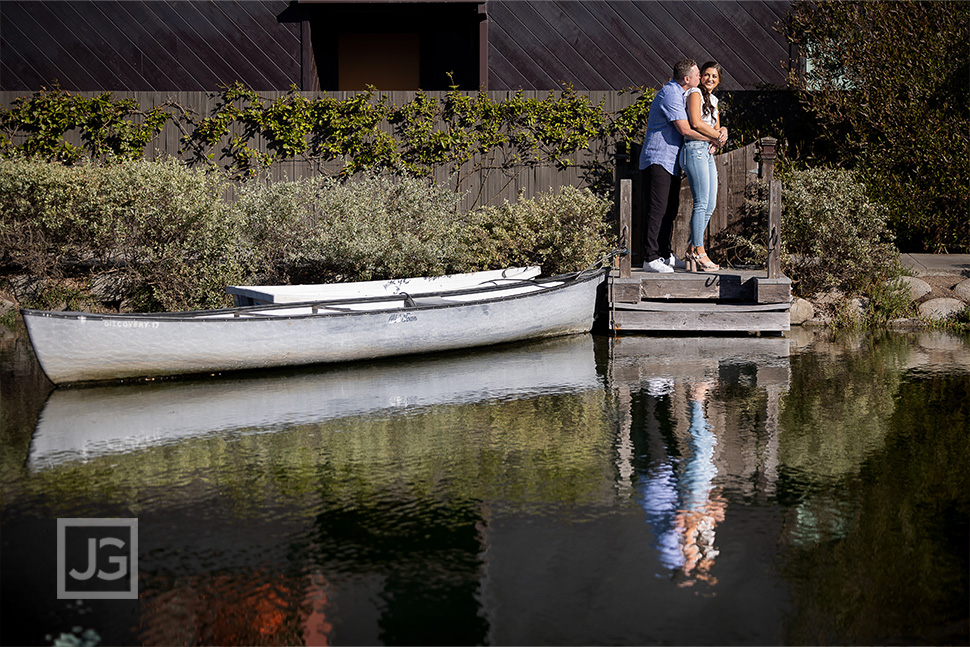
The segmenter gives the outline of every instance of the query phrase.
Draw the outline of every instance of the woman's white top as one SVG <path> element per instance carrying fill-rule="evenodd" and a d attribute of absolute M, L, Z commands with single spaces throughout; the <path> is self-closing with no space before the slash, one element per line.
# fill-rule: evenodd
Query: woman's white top
<path fill-rule="evenodd" d="M 703 95 L 700 89 L 695 87 L 688 90 L 684 95 L 686 104 L 687 98 L 690 94 L 695 93 L 701 95 L 701 116 L 703 121 L 712 128 L 716 128 L 719 113 L 717 108 L 718 100 L 716 96 L 712 94 L 710 96 L 710 101 L 712 108 L 711 114 L 704 114 L 704 106 Z"/>

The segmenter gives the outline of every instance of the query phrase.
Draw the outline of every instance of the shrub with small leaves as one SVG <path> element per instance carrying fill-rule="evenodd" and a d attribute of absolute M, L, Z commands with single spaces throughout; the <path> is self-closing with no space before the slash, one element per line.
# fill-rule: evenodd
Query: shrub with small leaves
<path fill-rule="evenodd" d="M 609 200 L 597 196 L 588 190 L 568 186 L 540 194 L 529 200 L 521 199 L 513 203 L 507 202 L 497 207 L 486 207 L 474 212 L 475 226 L 466 229 L 467 243 L 480 267 L 504 267 L 522 265 L 541 265 L 544 273 L 552 275 L 580 270 L 602 258 L 610 249 L 608 230 L 606 219 L 612 206 Z"/>
<path fill-rule="evenodd" d="M 0 159 L 0 248 L 7 271 L 24 272 L 45 283 L 47 291 L 62 291 L 109 270 L 116 281 L 138 296 L 130 307 L 141 310 L 179 310 L 227 305 L 225 286 L 243 277 L 237 251 L 238 226 L 220 198 L 226 185 L 222 176 L 205 169 L 192 170 L 174 159 L 156 162 L 141 160 L 118 164 L 81 164 L 69 167 L 18 158 Z M 40 293 L 35 304 L 50 306 L 51 298 Z"/>
<path fill-rule="evenodd" d="M 333 178 L 317 178 L 270 184 L 254 181 L 244 187 L 237 204 L 244 225 L 245 239 L 259 271 L 259 280 L 267 282 L 302 283 L 385 279 L 405 276 L 438 275 L 466 270 L 472 264 L 458 234 L 465 220 L 457 211 L 460 196 L 427 180 L 385 174 L 365 174 L 343 181 Z"/>
<path fill-rule="evenodd" d="M 838 290 L 850 295 L 864 294 L 874 285 L 900 274 L 899 254 L 887 225 L 887 210 L 870 200 L 863 185 L 853 173 L 844 170 L 819 168 L 793 172 L 783 179 L 782 241 L 785 253 L 785 271 L 792 279 L 795 293 L 808 297 L 827 290 Z"/>
<path fill-rule="evenodd" d="M 610 201 L 571 187 L 516 202 L 466 213 L 458 211 L 459 195 L 425 179 L 384 174 L 367 174 L 343 182 L 329 177 L 270 184 L 253 181 L 243 189 L 238 202 L 251 261 L 258 270 L 252 280 L 263 283 L 308 283 L 367 280 L 444 274 L 539 263 L 547 275 L 578 270 L 600 259 L 609 249 L 605 220 L 610 208 Z"/>

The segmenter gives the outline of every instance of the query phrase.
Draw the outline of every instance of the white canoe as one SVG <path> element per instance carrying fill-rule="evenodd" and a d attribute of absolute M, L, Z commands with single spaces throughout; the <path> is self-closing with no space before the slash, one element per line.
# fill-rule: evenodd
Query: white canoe
<path fill-rule="evenodd" d="M 243 306 L 279 303 L 293 303 L 341 298 L 361 298 L 402 294 L 406 293 L 412 296 L 423 295 L 444 291 L 511 283 L 517 280 L 526 280 L 538 277 L 542 269 L 537 266 L 531 266 L 429 277 L 418 277 L 373 281 L 345 283 L 262 286 L 229 286 L 226 291 L 232 295 L 236 306 Z"/>
<path fill-rule="evenodd" d="M 598 289 L 608 270 L 597 270 L 501 286 L 449 291 L 423 296 L 389 296 L 158 314 L 102 314 L 21 310 L 33 348 L 44 372 L 54 384 L 250 369 L 347 361 L 458 349 L 585 332 L 592 329 Z"/>

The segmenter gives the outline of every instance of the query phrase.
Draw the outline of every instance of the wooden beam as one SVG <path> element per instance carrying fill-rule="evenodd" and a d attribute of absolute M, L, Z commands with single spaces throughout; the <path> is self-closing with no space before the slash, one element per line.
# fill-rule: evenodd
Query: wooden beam
<path fill-rule="evenodd" d="M 612 280 L 612 298 L 614 302 L 633 303 L 637 303 L 640 301 L 641 287 L 640 280 L 632 278 L 626 279 L 617 277 Z"/>
<path fill-rule="evenodd" d="M 781 278 L 781 262 L 780 258 L 781 238 L 780 234 L 782 203 L 782 185 L 780 180 L 772 180 L 769 186 L 769 249 L 767 278 L 772 279 Z"/>
<path fill-rule="evenodd" d="M 790 303 L 791 299 L 791 280 L 787 277 L 781 276 L 777 278 L 753 278 L 754 290 L 753 300 L 757 303 Z"/>
<path fill-rule="evenodd" d="M 632 249 L 631 242 L 632 220 L 632 181 L 628 179 L 620 179 L 619 194 L 619 246 L 626 249 L 626 253 L 620 257 L 620 262 L 619 270 L 621 278 L 630 278 L 632 271 Z"/>
<path fill-rule="evenodd" d="M 725 313 L 717 312 L 670 312 L 623 310 L 616 309 L 613 316 L 614 330 L 618 332 L 635 332 L 644 331 L 667 332 L 715 332 L 719 333 L 740 332 L 782 332 L 790 330 L 790 316 L 787 310 L 782 311 Z"/>
<path fill-rule="evenodd" d="M 767 278 L 772 279 L 779 278 L 781 274 L 780 255 L 781 197 L 781 183 L 773 179 L 773 168 L 776 157 L 776 138 L 765 137 L 760 139 L 758 143 L 760 154 L 759 177 L 769 184 L 769 250 Z"/>
<path fill-rule="evenodd" d="M 734 274 L 678 273 L 672 274 L 642 274 L 640 299 L 700 299 L 751 300 L 751 288 L 741 276 Z"/>
<path fill-rule="evenodd" d="M 718 303 L 714 304 L 708 303 L 691 303 L 663 301 L 645 301 L 635 304 L 616 304 L 617 310 L 633 310 L 645 312 L 712 313 L 732 314 L 743 313 L 788 311 L 790 307 L 789 302 L 781 303 L 757 304 L 744 303 L 730 304 Z"/>

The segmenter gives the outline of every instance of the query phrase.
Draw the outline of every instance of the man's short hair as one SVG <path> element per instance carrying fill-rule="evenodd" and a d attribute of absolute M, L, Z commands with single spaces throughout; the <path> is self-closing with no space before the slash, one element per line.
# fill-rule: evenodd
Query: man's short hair
<path fill-rule="evenodd" d="M 690 75 L 691 68 L 697 66 L 696 60 L 688 58 L 678 61 L 673 68 L 673 79 L 679 82 L 685 77 Z"/>

